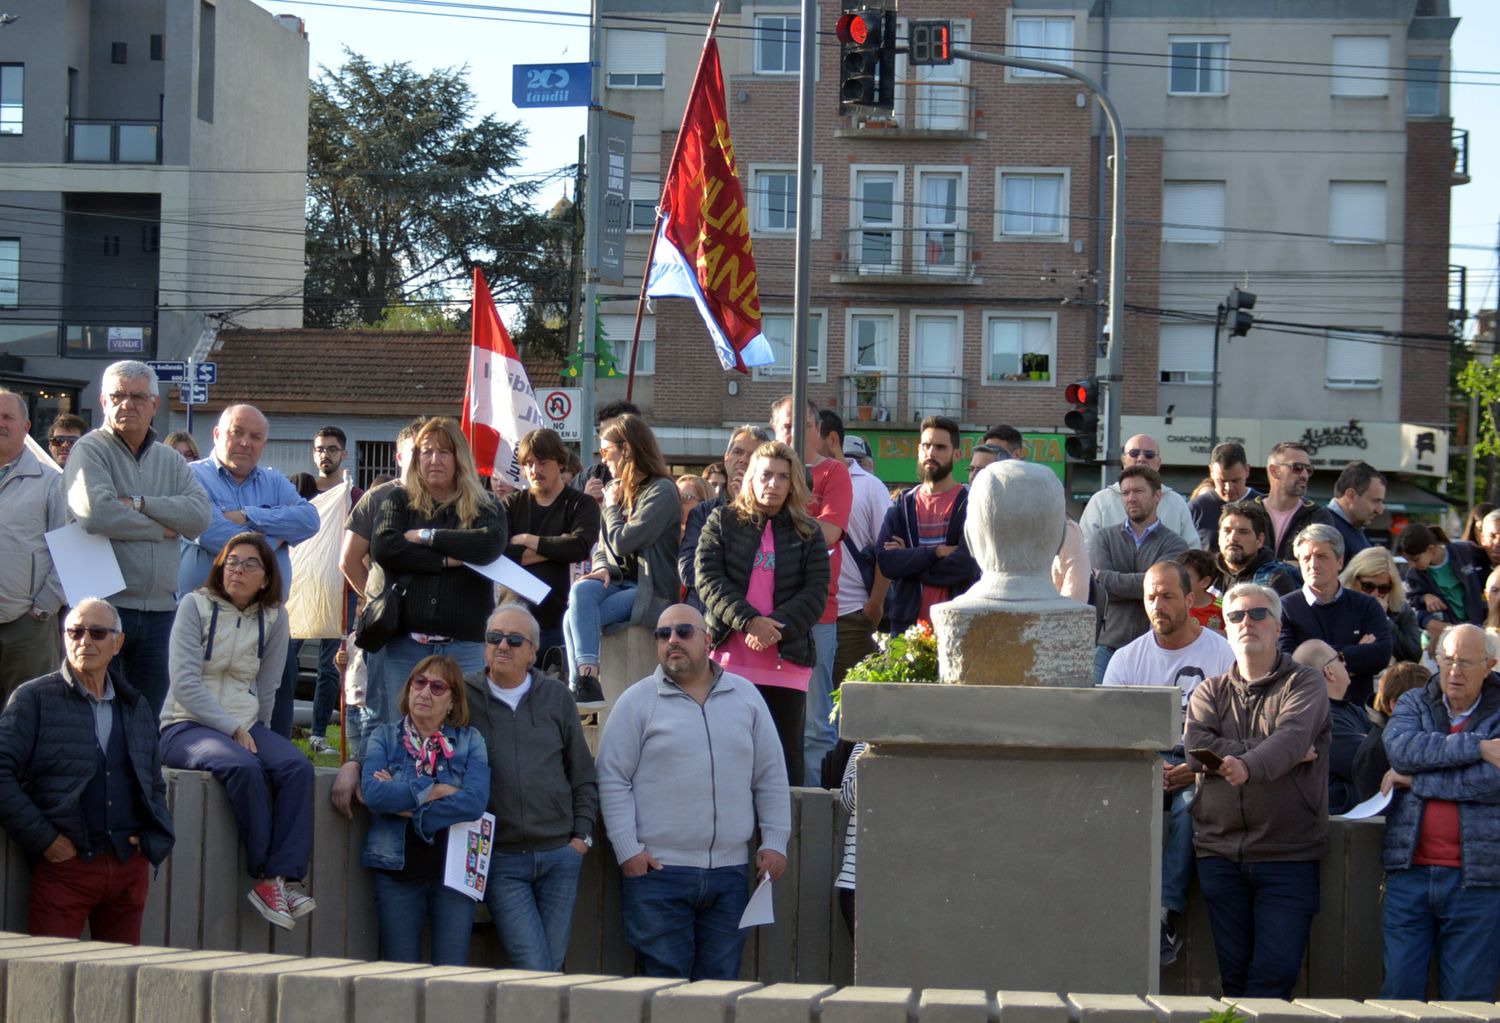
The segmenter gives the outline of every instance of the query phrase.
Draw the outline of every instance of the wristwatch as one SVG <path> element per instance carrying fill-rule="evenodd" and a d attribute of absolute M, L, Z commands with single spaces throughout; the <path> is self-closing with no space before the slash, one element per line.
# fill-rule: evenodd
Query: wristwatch
<path fill-rule="evenodd" d="M 435 530 L 431 528 L 424 528 L 419 531 L 419 538 L 422 544 L 429 546 L 434 542 L 435 534 Z"/>
<path fill-rule="evenodd" d="M 132 508 L 137 512 L 142 512 L 144 505 L 144 497 L 137 495 L 132 498 Z"/>
<path fill-rule="evenodd" d="M 591 836 L 579 833 L 574 833 L 571 837 L 574 839 L 580 840 L 585 844 L 587 848 L 592 849 L 594 844 Z"/>

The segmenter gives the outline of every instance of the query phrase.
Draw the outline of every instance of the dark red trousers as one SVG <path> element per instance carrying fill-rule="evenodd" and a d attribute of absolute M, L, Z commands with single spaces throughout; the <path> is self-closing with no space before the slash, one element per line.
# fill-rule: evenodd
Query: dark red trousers
<path fill-rule="evenodd" d="M 148 891 L 150 866 L 145 856 L 138 853 L 122 864 L 111 850 L 86 862 L 77 856 L 57 864 L 41 858 L 34 867 L 30 897 L 28 929 L 33 936 L 50 936 L 78 939 L 88 923 L 92 940 L 139 945 L 142 922 Z"/>

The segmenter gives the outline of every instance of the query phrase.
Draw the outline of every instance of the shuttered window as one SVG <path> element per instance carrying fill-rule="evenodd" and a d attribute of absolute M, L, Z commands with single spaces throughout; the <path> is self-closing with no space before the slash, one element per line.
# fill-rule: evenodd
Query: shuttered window
<path fill-rule="evenodd" d="M 625 30 L 610 30 L 608 35 L 607 70 L 607 87 L 623 89 L 659 89 L 664 87 L 665 51 L 666 36 L 662 33 Z"/>
<path fill-rule="evenodd" d="M 1330 183 L 1328 233 L 1333 244 L 1362 245 L 1375 245 L 1384 244 L 1387 226 L 1386 209 L 1386 185 L 1382 182 L 1335 181 Z"/>
<path fill-rule="evenodd" d="M 1162 324 L 1159 335 L 1159 379 L 1161 383 L 1211 384 L 1215 330 L 1212 324 L 1195 324 Z"/>
<path fill-rule="evenodd" d="M 1379 335 L 1355 330 L 1328 331 L 1326 338 L 1325 384 L 1329 389 L 1376 389 L 1382 385 L 1383 338 Z"/>
<path fill-rule="evenodd" d="M 634 312 L 626 314 L 601 314 L 600 320 L 608 342 L 613 345 L 616 362 L 621 372 L 628 372 L 630 350 L 634 331 Z M 653 315 L 645 315 L 642 321 L 636 371 L 637 375 L 654 375 L 656 358 L 655 321 Z"/>
<path fill-rule="evenodd" d="M 1222 242 L 1225 219 L 1225 183 L 1221 181 L 1168 181 L 1163 185 L 1163 242 L 1198 244 L 1218 244 Z"/>
<path fill-rule="evenodd" d="M 1332 95 L 1342 97 L 1385 97 L 1388 92 L 1388 80 L 1391 76 L 1390 61 L 1390 39 L 1386 36 L 1334 36 L 1332 40 L 1332 58 L 1334 76 L 1332 80 Z"/>

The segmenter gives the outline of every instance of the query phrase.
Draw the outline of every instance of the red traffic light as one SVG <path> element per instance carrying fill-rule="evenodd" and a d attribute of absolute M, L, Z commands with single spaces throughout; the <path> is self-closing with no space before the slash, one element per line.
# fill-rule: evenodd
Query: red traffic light
<path fill-rule="evenodd" d="M 1065 390 L 1065 398 L 1070 403 L 1084 405 L 1091 403 L 1096 397 L 1094 389 L 1096 385 L 1090 380 L 1082 380 L 1067 386 Z"/>
<path fill-rule="evenodd" d="M 881 18 L 879 11 L 863 10 L 842 15 L 837 23 L 836 34 L 842 43 L 859 46 L 879 46 Z"/>

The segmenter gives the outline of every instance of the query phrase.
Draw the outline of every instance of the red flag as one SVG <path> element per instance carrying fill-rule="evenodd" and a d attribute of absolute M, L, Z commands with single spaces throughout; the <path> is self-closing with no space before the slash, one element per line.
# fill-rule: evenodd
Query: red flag
<path fill-rule="evenodd" d="M 737 174 L 725 100 L 723 79 L 716 40 L 708 39 L 696 74 L 662 200 L 662 216 L 646 293 L 653 297 L 672 296 L 693 298 L 704 318 L 723 368 L 747 373 L 750 366 L 774 364 L 774 352 L 762 332 L 756 272 L 751 243 L 749 215 Z"/>
<path fill-rule="evenodd" d="M 471 312 L 472 325 L 471 348 L 461 428 L 471 447 L 480 473 L 487 476 L 497 472 L 515 486 L 523 487 L 514 451 L 521 437 L 544 425 L 529 380 L 506 328 L 501 321 L 482 272 L 476 267 Z"/>

